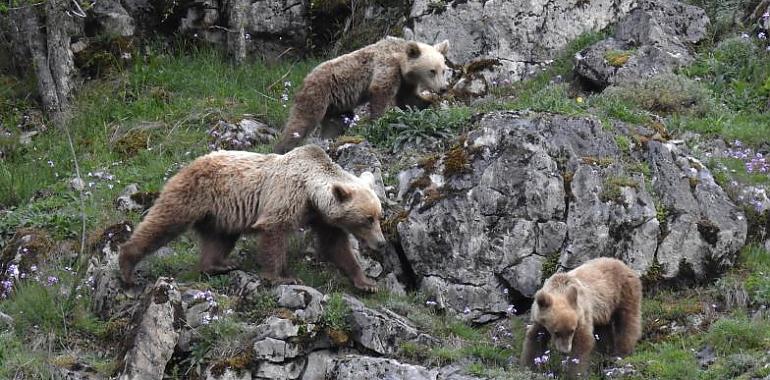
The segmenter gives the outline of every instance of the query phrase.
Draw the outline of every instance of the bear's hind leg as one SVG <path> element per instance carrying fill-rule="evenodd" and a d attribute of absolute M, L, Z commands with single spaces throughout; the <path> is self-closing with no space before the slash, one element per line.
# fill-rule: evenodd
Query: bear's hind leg
<path fill-rule="evenodd" d="M 614 313 L 613 318 L 615 343 L 614 348 L 615 354 L 619 356 L 625 356 L 633 352 L 636 345 L 642 334 L 641 317 L 642 286 L 640 281 L 633 273 L 629 273 L 626 279 L 624 279 L 625 283 L 621 296 L 621 301 Z"/>
<path fill-rule="evenodd" d="M 269 229 L 264 229 L 259 232 L 260 246 L 260 264 L 262 268 L 261 277 L 275 284 L 298 284 L 302 282 L 291 276 L 286 275 L 287 269 L 288 248 L 287 239 L 288 231 L 278 228 L 271 228 Z"/>
<path fill-rule="evenodd" d="M 617 310 L 614 316 L 614 354 L 621 357 L 626 356 L 632 353 L 638 341 L 641 337 L 641 323 L 639 310 L 629 310 L 624 308 Z"/>
<path fill-rule="evenodd" d="M 184 223 L 165 223 L 150 214 L 139 225 L 129 240 L 121 246 L 118 261 L 123 282 L 128 285 L 134 284 L 134 270 L 137 264 L 147 255 L 155 251 L 171 241 L 181 234 L 188 228 L 188 224 Z"/>
<path fill-rule="evenodd" d="M 520 361 L 520 365 L 529 367 L 535 369 L 541 364 L 540 359 L 545 352 L 550 338 L 550 336 L 545 328 L 538 324 L 534 324 L 527 329 L 527 330 L 523 345 Z"/>
<path fill-rule="evenodd" d="M 318 239 L 319 250 L 325 257 L 329 259 L 349 277 L 356 288 L 369 292 L 377 292 L 377 286 L 375 282 L 367 277 L 356 259 L 351 247 L 348 233 L 341 229 L 322 223 L 315 223 L 313 228 L 317 235 Z"/>
<path fill-rule="evenodd" d="M 199 232 L 201 239 L 201 247 L 200 268 L 201 272 L 211 275 L 223 274 L 229 272 L 238 268 L 238 266 L 230 260 L 227 257 L 234 247 L 239 235 L 235 234 L 213 233 L 205 233 Z"/>

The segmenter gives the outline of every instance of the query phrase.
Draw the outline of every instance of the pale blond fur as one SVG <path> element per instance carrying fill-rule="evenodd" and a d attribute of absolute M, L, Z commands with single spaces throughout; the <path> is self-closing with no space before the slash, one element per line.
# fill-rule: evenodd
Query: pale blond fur
<path fill-rule="evenodd" d="M 632 352 L 636 343 L 641 336 L 641 309 L 642 285 L 638 275 L 621 261 L 613 258 L 598 258 L 589 261 L 569 272 L 556 274 L 550 277 L 536 294 L 531 313 L 532 325 L 527 332 L 522 353 L 522 364 L 535 366 L 535 358 L 543 354 L 549 340 L 553 341 L 555 348 L 569 356 L 568 377 L 587 376 L 587 368 L 595 343 L 595 328 L 609 328 L 614 354 L 623 356 Z"/>
<path fill-rule="evenodd" d="M 203 271 L 223 272 L 234 268 L 224 260 L 238 236 L 245 233 L 261 233 L 263 244 L 261 255 L 267 258 L 267 276 L 280 277 L 286 266 L 286 235 L 306 224 L 323 229 L 335 241 L 327 248 L 347 251 L 338 259 L 350 261 L 349 248 L 336 240 L 343 240 L 336 235 L 351 233 L 376 249 L 385 243 L 379 224 L 381 205 L 373 189 L 371 173 L 365 173 L 359 178 L 345 171 L 336 164 L 318 146 L 304 146 L 284 155 L 255 153 L 238 151 L 218 151 L 196 159 L 168 181 L 157 200 L 128 242 L 121 248 L 121 267 L 125 282 L 132 282 L 133 268 L 143 257 L 166 243 L 192 225 L 201 237 Z M 346 271 L 363 283 L 357 263 L 337 263 L 349 266 Z"/>

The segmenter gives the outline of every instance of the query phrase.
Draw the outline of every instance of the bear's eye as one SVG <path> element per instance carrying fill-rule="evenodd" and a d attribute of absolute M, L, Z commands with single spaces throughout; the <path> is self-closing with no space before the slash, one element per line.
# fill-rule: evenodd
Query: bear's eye
<path fill-rule="evenodd" d="M 436 76 L 436 71 L 435 69 L 431 69 L 430 72 L 430 73 L 432 76 Z"/>
<path fill-rule="evenodd" d="M 369 216 L 367 219 L 367 223 L 369 224 L 373 224 L 375 221 L 375 217 L 373 216 Z"/>

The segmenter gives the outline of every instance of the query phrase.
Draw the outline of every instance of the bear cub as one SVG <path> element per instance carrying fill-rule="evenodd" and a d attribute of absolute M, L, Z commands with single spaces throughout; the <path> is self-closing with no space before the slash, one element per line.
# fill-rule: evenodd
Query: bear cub
<path fill-rule="evenodd" d="M 381 204 L 373 189 L 373 176 L 368 171 L 357 177 L 343 170 L 318 146 L 306 145 L 284 155 L 262 154 L 239 151 L 219 151 L 197 158 L 169 180 L 156 201 L 129 240 L 120 247 L 119 264 L 123 281 L 127 284 L 134 283 L 134 267 L 145 257 L 192 227 L 200 237 L 200 268 L 204 273 L 221 274 L 237 268 L 227 257 L 242 234 L 256 233 L 260 239 L 259 259 L 265 279 L 275 282 L 296 282 L 287 272 L 287 237 L 301 226 L 310 226 L 317 236 L 317 252 L 333 262 L 349 277 L 357 288 L 368 291 L 376 291 L 376 284 L 364 274 L 354 255 L 349 238 L 350 234 L 365 242 L 373 249 L 381 249 L 387 243 L 380 228 Z"/>
<path fill-rule="evenodd" d="M 448 69 L 444 58 L 450 46 L 447 40 L 435 45 L 430 45 L 394 37 L 386 37 L 378 42 L 320 64 L 307 75 L 298 91 L 282 134 L 273 151 L 282 154 L 299 145 L 310 131 L 322 124 L 322 138 L 332 138 L 342 133 L 343 129 L 339 121 L 342 114 L 352 112 L 356 106 L 369 102 L 370 118 L 376 119 L 393 106 L 411 106 L 424 107 L 431 102 L 421 95 L 422 90 L 441 94 L 447 90 L 448 84 L 445 73 Z"/>
<path fill-rule="evenodd" d="M 528 328 L 523 346 L 521 364 L 536 368 L 547 348 L 549 340 L 553 340 L 554 345 L 557 350 L 570 356 L 566 360 L 568 378 L 586 376 L 591 354 L 596 342 L 595 333 L 607 333 L 614 349 L 613 355 L 624 356 L 631 353 L 641 336 L 641 311 L 642 285 L 638 275 L 621 261 L 613 258 L 596 258 L 568 272 L 555 274 L 548 279 L 537 293 L 531 311 L 531 320 L 533 325 Z"/>

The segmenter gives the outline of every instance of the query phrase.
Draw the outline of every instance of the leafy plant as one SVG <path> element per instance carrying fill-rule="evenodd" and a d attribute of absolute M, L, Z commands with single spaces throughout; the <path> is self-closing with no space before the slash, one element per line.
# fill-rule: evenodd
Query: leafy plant
<path fill-rule="evenodd" d="M 454 107 L 446 110 L 438 110 L 431 108 L 420 110 L 408 109 L 404 110 L 396 108 L 391 109 L 378 119 L 355 128 L 352 132 L 360 135 L 373 144 L 380 147 L 389 147 L 395 149 L 400 149 L 407 145 L 431 145 L 441 140 L 447 140 L 456 134 L 460 129 L 466 125 L 471 114 L 471 110 L 463 107 Z"/>

